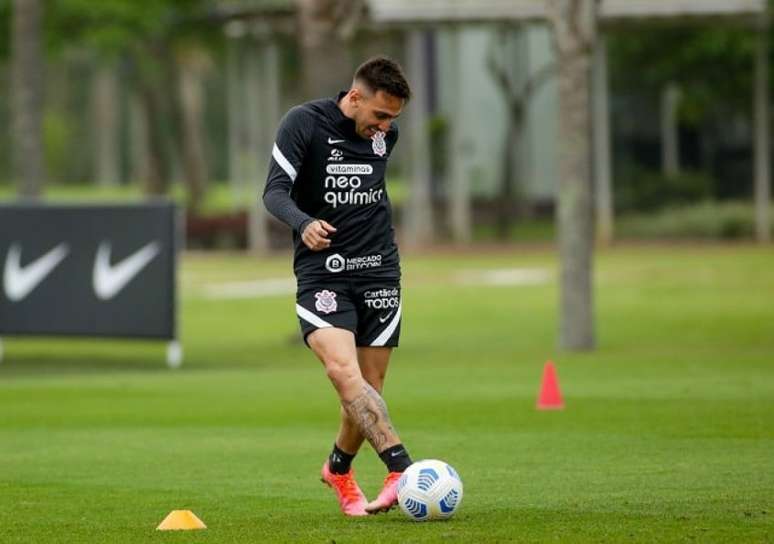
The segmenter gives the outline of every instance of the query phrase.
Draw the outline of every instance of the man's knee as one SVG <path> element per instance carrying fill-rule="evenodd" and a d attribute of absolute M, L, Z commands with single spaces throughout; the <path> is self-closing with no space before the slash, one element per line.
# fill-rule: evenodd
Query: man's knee
<path fill-rule="evenodd" d="M 358 366 L 355 360 L 348 359 L 340 354 L 331 354 L 324 357 L 322 361 L 325 368 L 326 374 L 331 381 L 335 384 L 344 384 L 353 380 L 360 378 L 360 374 Z"/>
<path fill-rule="evenodd" d="M 323 364 L 328 377 L 339 392 L 339 396 L 343 399 L 351 397 L 357 388 L 358 384 L 363 381 L 358 362 L 353 332 L 347 330 L 335 328 L 327 328 L 315 331 L 307 337 L 307 341 L 314 352 Z"/>

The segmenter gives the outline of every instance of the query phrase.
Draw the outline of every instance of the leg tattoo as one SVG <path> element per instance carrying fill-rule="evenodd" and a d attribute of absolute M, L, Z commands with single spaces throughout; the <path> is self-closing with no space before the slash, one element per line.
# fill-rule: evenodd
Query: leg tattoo
<path fill-rule="evenodd" d="M 385 446 L 390 440 L 395 439 L 395 431 L 389 418 L 385 402 L 376 390 L 366 382 L 363 387 L 363 392 L 351 401 L 343 401 L 342 405 L 349 416 L 356 424 L 377 453 L 383 450 Z"/>

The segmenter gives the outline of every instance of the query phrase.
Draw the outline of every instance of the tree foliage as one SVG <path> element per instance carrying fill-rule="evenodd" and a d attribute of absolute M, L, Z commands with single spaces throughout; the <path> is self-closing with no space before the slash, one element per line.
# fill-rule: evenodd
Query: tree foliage
<path fill-rule="evenodd" d="M 609 40 L 612 85 L 616 90 L 636 94 L 657 94 L 667 82 L 677 83 L 682 91 L 681 115 L 684 121 L 697 121 L 710 109 L 721 103 L 738 110 L 748 110 L 752 89 L 753 57 L 756 33 L 749 25 L 689 25 L 684 23 L 666 25 L 642 24 L 611 32 Z"/>
<path fill-rule="evenodd" d="M 206 30 L 206 25 L 207 3 L 203 0 L 101 0 L 97 3 L 90 0 L 53 0 L 46 18 L 47 42 L 50 50 L 57 51 L 65 45 L 82 45 L 106 53 L 120 53 L 149 41 L 195 35 Z"/>
<path fill-rule="evenodd" d="M 43 0 L 42 34 L 39 40 L 50 63 L 77 60 L 80 66 L 90 65 L 77 76 L 87 78 L 104 68 L 119 75 L 121 88 L 120 101 L 139 105 L 139 109 L 127 109 L 142 128 L 137 138 L 148 142 L 134 147 L 148 150 L 140 160 L 135 154 L 129 159 L 137 161 L 130 170 L 143 176 L 148 193 L 164 193 L 173 174 L 173 165 L 182 164 L 183 176 L 189 187 L 192 207 L 199 201 L 206 176 L 200 119 L 192 123 L 191 111 L 193 102 L 186 103 L 181 96 L 193 96 L 204 84 L 212 55 L 219 55 L 223 42 L 223 23 L 212 0 L 50 0 Z M 0 0 L 0 34 L 9 36 L 13 10 L 11 0 Z M 0 45 L 0 61 L 10 57 L 10 40 L 1 40 Z M 49 100 L 45 119 L 53 119 L 58 106 Z M 79 93 L 92 83 L 77 81 Z M 49 87 L 48 99 L 56 95 L 58 89 Z M 199 106 L 195 115 L 202 116 L 206 110 Z M 200 87 L 192 95 L 191 85 Z M 75 50 L 78 56 L 68 55 Z"/>

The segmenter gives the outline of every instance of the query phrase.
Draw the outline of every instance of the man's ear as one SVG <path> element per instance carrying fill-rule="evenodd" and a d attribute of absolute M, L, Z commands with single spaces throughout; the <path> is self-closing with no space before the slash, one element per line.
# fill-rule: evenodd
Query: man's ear
<path fill-rule="evenodd" d="M 356 87 L 354 87 L 349 90 L 348 97 L 352 106 L 357 107 L 363 99 L 363 95 L 361 91 Z"/>

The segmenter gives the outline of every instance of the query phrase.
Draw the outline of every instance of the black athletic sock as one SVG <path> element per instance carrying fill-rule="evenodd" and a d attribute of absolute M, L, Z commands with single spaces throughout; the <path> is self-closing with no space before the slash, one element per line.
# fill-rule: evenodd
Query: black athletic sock
<path fill-rule="evenodd" d="M 335 443 L 333 449 L 329 457 L 329 468 L 332 473 L 339 474 L 345 474 L 350 471 L 351 464 L 356 454 L 350 454 L 343 451 Z"/>
<path fill-rule="evenodd" d="M 403 444 L 397 444 L 379 453 L 379 456 L 385 464 L 389 472 L 402 472 L 412 464 L 411 459 Z"/>

